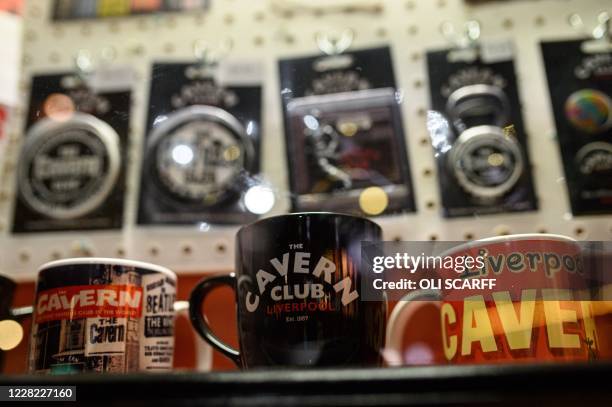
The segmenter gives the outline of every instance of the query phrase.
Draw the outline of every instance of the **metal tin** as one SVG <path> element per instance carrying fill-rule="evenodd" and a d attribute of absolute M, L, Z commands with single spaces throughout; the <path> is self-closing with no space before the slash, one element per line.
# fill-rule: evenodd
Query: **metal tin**
<path fill-rule="evenodd" d="M 237 181 L 245 170 L 249 171 L 254 161 L 254 148 L 243 125 L 230 113 L 220 108 L 212 106 L 196 105 L 175 112 L 156 125 L 148 141 L 145 168 L 155 175 L 155 185 L 164 193 L 180 200 L 207 206 L 213 206 L 223 201 L 235 190 Z"/>
<path fill-rule="evenodd" d="M 103 121 L 89 114 L 75 112 L 67 121 L 61 121 L 45 118 L 35 124 L 27 134 L 21 154 L 18 169 L 19 196 L 29 207 L 39 213 L 55 219 L 75 219 L 97 209 L 107 198 L 112 190 L 119 175 L 120 165 L 119 137 L 113 128 Z"/>
<path fill-rule="evenodd" d="M 585 145 L 576 153 L 576 163 L 581 174 L 586 175 L 595 175 L 612 174 L 612 144 L 605 142 L 594 142 Z"/>
<path fill-rule="evenodd" d="M 506 95 L 500 87 L 486 84 L 476 84 L 461 87 L 450 94 L 447 100 L 446 110 L 453 124 L 457 127 L 460 132 L 475 125 L 474 123 L 470 124 L 466 121 L 474 120 L 481 116 L 481 122 L 475 123 L 479 125 L 489 124 L 504 127 L 507 123 L 510 109 L 509 102 Z"/>
<path fill-rule="evenodd" d="M 524 169 L 524 158 L 518 143 L 513 139 L 505 135 L 502 129 L 496 126 L 483 125 L 470 128 L 463 132 L 453 146 L 448 156 L 449 164 L 459 184 L 469 193 L 476 197 L 487 199 L 499 197 L 510 191 L 519 180 Z"/>

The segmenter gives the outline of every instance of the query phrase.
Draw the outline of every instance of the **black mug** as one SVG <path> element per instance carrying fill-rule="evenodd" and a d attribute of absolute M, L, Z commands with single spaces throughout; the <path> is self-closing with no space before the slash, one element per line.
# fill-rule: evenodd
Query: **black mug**
<path fill-rule="evenodd" d="M 205 278 L 192 291 L 190 301 L 190 314 L 192 323 L 199 334 L 213 346 L 243 368 L 270 366 L 304 367 L 315 366 L 376 366 L 382 363 L 381 351 L 384 345 L 387 309 L 386 298 L 383 293 L 372 301 L 363 301 L 360 297 L 362 281 L 370 276 L 361 266 L 361 241 L 381 241 L 382 232 L 377 224 L 367 219 L 348 215 L 329 213 L 297 213 L 263 219 L 241 228 L 236 236 L 236 272 L 229 275 Z M 221 285 L 230 285 L 236 292 L 238 331 L 240 350 L 234 349 L 220 340 L 212 331 L 205 318 L 204 300 L 211 290 Z"/>
<path fill-rule="evenodd" d="M 12 280 L 4 276 L 0 275 L 0 320 L 7 318 L 10 314 L 10 308 L 13 297 L 13 295 L 16 285 Z"/>

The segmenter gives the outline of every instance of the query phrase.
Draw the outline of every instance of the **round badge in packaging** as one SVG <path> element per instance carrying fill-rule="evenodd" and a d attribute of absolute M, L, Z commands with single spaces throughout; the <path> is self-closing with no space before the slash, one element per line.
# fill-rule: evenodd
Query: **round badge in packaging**
<path fill-rule="evenodd" d="M 567 119 L 572 126 L 581 131 L 592 134 L 600 133 L 608 129 L 612 126 L 612 100 L 604 93 L 595 89 L 581 89 L 571 94 L 565 102 L 565 114 Z"/>
<path fill-rule="evenodd" d="M 506 125 L 509 119 L 509 103 L 506 95 L 500 87 L 486 84 L 476 84 L 461 87 L 450 94 L 447 101 L 446 108 L 449 118 L 459 134 L 448 155 L 448 163 L 459 185 L 472 196 L 479 199 L 492 199 L 501 197 L 512 189 L 520 178 L 524 167 L 521 149 L 516 140 L 504 133 L 502 126 Z"/>
<path fill-rule="evenodd" d="M 143 225 L 165 225 L 236 224 L 253 222 L 261 213 L 247 203 L 247 195 L 252 188 L 267 183 L 260 174 L 261 116 L 262 88 L 258 77 L 245 82 L 227 71 L 238 62 L 224 59 L 223 63 L 214 68 L 199 59 L 191 63 L 155 63 L 152 68 L 155 73 L 152 78 L 141 173 L 137 223 Z M 247 65 L 255 70 L 257 65 Z"/>
<path fill-rule="evenodd" d="M 528 135 L 523 122 L 515 64 L 510 54 L 495 62 L 482 59 L 462 59 L 457 48 L 427 52 L 431 107 L 427 114 L 427 125 L 438 171 L 438 180 L 441 197 L 441 205 L 444 216 L 449 218 L 537 210 L 538 202 L 532 176 L 527 139 Z"/>
<path fill-rule="evenodd" d="M 464 190 L 476 197 L 484 199 L 490 199 L 499 197 L 510 191 L 517 183 L 523 171 L 524 165 L 523 157 L 520 148 L 514 139 L 506 135 L 500 127 L 483 125 L 470 128 L 462 133 L 455 143 L 448 156 L 449 163 L 458 182 Z"/>
<path fill-rule="evenodd" d="M 552 110 L 554 114 L 556 135 L 563 165 L 564 174 L 572 215 L 576 216 L 589 215 L 612 214 L 612 77 L 610 73 L 610 62 L 612 58 L 605 40 L 600 43 L 606 46 L 599 51 L 591 47 L 596 41 L 581 39 L 549 41 L 543 42 L 541 46 Z"/>
<path fill-rule="evenodd" d="M 576 153 L 576 164 L 581 174 L 585 176 L 591 176 L 589 181 L 594 184 L 598 184 L 602 187 L 609 186 L 608 181 L 612 175 L 612 144 L 607 142 L 594 142 L 585 145 Z"/>
<path fill-rule="evenodd" d="M 498 86 L 486 84 L 476 84 L 463 86 L 452 92 L 449 96 L 446 103 L 446 110 L 453 125 L 461 132 L 476 125 L 483 124 L 487 124 L 499 127 L 505 126 L 508 121 L 510 108 L 508 98 L 502 89 Z"/>
<path fill-rule="evenodd" d="M 18 172 L 19 196 L 26 205 L 38 213 L 54 219 L 73 219 L 86 215 L 99 207 L 109 196 L 118 178 L 120 166 L 119 137 L 110 125 L 92 115 L 83 113 L 74 113 L 68 120 L 62 121 L 46 118 L 36 123 L 27 134 L 19 162 Z"/>
<path fill-rule="evenodd" d="M 149 173 L 155 174 L 155 187 L 159 189 L 161 196 L 168 197 L 179 204 L 212 207 L 223 203 L 233 196 L 239 195 L 240 191 L 236 189 L 243 172 L 251 169 L 254 157 L 253 145 L 246 135 L 246 129 L 235 117 L 225 110 L 213 106 L 195 105 L 177 111 L 155 127 L 149 138 L 146 156 L 147 160 L 145 167 L 149 169 Z"/>
<path fill-rule="evenodd" d="M 56 261 L 43 265 L 39 270 L 36 291 L 29 359 L 29 372 L 41 374 L 72 374 L 81 372 L 120 373 L 140 371 L 149 372 L 171 371 L 173 365 L 175 301 L 177 279 L 175 273 L 164 267 L 146 263 L 119 259 L 95 258 L 76 258 Z"/>

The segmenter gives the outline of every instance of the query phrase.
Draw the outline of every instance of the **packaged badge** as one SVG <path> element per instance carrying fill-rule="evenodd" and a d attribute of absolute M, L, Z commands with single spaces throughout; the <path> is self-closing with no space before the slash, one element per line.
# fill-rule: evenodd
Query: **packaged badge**
<path fill-rule="evenodd" d="M 260 119 L 261 115 L 261 89 L 259 85 L 232 86 L 219 84 L 213 77 L 206 74 L 195 64 L 173 64 L 154 64 L 149 107 L 148 130 L 145 146 L 138 220 L 140 224 L 185 224 L 198 222 L 219 223 L 245 223 L 253 220 L 258 216 L 246 210 L 243 200 L 248 187 L 258 182 L 254 179 L 259 172 Z"/>
<path fill-rule="evenodd" d="M 124 192 L 124 151 L 129 127 L 130 105 L 130 92 L 124 91 L 97 93 L 90 89 L 78 78 L 70 74 L 37 76 L 33 78 L 31 96 L 26 130 L 17 169 L 18 198 L 15 205 L 13 231 L 17 233 L 69 230 L 117 229 L 122 227 Z"/>
<path fill-rule="evenodd" d="M 503 60 L 483 61 L 483 56 L 470 60 L 454 58 L 456 50 L 433 51 L 427 54 L 432 110 L 428 113 L 427 124 L 437 163 L 444 215 L 450 217 L 534 210 L 538 208 L 533 185 L 526 142 L 526 134 L 523 126 L 513 61 L 504 56 Z"/>
<path fill-rule="evenodd" d="M 541 43 L 557 132 L 573 215 L 578 215 L 612 213 L 612 52 L 589 53 L 584 51 L 585 40 L 574 40 Z"/>
<path fill-rule="evenodd" d="M 415 210 L 414 199 L 401 116 L 389 49 L 378 48 L 351 52 L 337 55 L 284 60 L 280 62 L 281 84 L 285 117 L 285 131 L 293 209 L 295 211 L 329 211 L 353 213 L 363 215 L 375 215 Z"/>

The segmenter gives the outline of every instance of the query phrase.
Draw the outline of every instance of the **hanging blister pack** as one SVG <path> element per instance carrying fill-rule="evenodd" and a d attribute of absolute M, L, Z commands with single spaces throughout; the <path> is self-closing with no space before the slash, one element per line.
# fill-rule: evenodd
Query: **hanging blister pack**
<path fill-rule="evenodd" d="M 427 115 L 427 126 L 436 159 L 444 216 L 454 217 L 537 210 L 537 202 L 533 185 L 513 61 L 508 46 L 489 47 L 482 44 L 479 48 L 436 51 L 427 53 L 431 101 L 431 109 Z"/>
<path fill-rule="evenodd" d="M 573 215 L 582 215 L 612 213 L 612 51 L 602 52 L 587 52 L 583 46 L 589 42 L 582 40 L 545 42 L 541 44 L 561 155 L 570 198 L 571 207 Z"/>
<path fill-rule="evenodd" d="M 279 63 L 288 161 L 293 211 L 329 211 L 368 215 L 375 215 L 415 211 L 414 197 L 400 109 L 401 94 L 396 88 L 389 48 L 384 47 L 342 53 L 283 60 Z"/>
<path fill-rule="evenodd" d="M 244 196 L 249 188 L 260 184 L 258 177 L 260 161 L 261 84 L 243 85 L 220 84 L 208 68 L 195 63 L 157 63 L 153 67 L 142 172 L 138 219 L 139 224 L 193 224 L 202 222 L 220 224 L 247 223 L 256 219 L 258 214 L 251 213 L 244 203 Z"/>
<path fill-rule="evenodd" d="M 78 75 L 70 73 L 35 76 L 32 80 L 31 94 L 25 135 L 17 167 L 17 197 L 14 208 L 13 229 L 14 233 L 85 230 L 118 229 L 122 227 L 124 206 L 125 176 L 125 149 L 128 137 L 131 97 L 129 91 L 97 92 L 86 85 L 87 81 Z"/>

